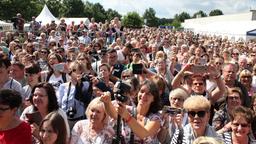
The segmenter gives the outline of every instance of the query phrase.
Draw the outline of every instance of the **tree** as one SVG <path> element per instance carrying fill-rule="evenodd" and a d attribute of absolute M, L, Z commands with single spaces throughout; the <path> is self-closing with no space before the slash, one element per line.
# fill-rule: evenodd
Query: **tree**
<path fill-rule="evenodd" d="M 46 4 L 51 12 L 55 17 L 61 17 L 63 16 L 63 12 L 65 8 L 64 7 L 62 3 L 62 0 L 46 0 Z"/>
<path fill-rule="evenodd" d="M 190 19 L 191 17 L 190 16 L 187 12 L 183 12 L 179 14 L 176 14 L 174 18 L 174 19 L 180 22 L 184 22 L 185 19 Z"/>
<path fill-rule="evenodd" d="M 87 1 L 86 2 L 84 6 L 84 16 L 90 18 L 92 17 L 93 13 L 93 4 Z"/>
<path fill-rule="evenodd" d="M 84 15 L 84 2 L 83 4 L 82 0 L 64 0 L 63 3 L 64 9 L 63 13 L 65 17 L 83 17 Z"/>
<path fill-rule="evenodd" d="M 142 27 L 143 21 L 142 19 L 137 12 L 129 12 L 127 15 L 123 16 L 122 22 L 125 27 L 139 28 Z"/>
<path fill-rule="evenodd" d="M 99 3 L 95 3 L 92 7 L 92 17 L 94 17 L 96 22 L 104 22 L 105 20 L 106 19 L 107 19 L 105 10 L 101 4 Z"/>
<path fill-rule="evenodd" d="M 201 10 L 197 12 L 193 15 L 193 18 L 196 18 L 198 16 L 203 17 L 207 17 L 207 14 Z"/>
<path fill-rule="evenodd" d="M 176 20 L 172 21 L 171 26 L 174 26 L 176 28 L 180 28 L 181 26 L 181 22 L 175 19 Z"/>
<path fill-rule="evenodd" d="M 213 10 L 209 13 L 209 16 L 214 16 L 223 15 L 223 12 L 221 10 L 217 9 Z"/>
<path fill-rule="evenodd" d="M 115 17 L 118 17 L 120 20 L 122 16 L 116 11 L 111 9 L 108 9 L 106 12 L 107 19 L 110 21 L 111 20 Z"/>
<path fill-rule="evenodd" d="M 27 20 L 31 20 L 31 17 L 39 14 L 43 6 L 43 2 L 42 2 L 38 0 L 0 0 L 0 19 L 6 20 L 10 20 L 12 17 L 16 16 L 17 13 L 21 13 L 24 19 Z"/>
<path fill-rule="evenodd" d="M 158 26 L 158 19 L 155 15 L 156 13 L 154 9 L 152 8 L 148 8 L 150 9 L 146 9 L 143 15 L 143 19 L 146 20 L 146 23 L 145 23 L 147 26 L 154 27 Z"/>

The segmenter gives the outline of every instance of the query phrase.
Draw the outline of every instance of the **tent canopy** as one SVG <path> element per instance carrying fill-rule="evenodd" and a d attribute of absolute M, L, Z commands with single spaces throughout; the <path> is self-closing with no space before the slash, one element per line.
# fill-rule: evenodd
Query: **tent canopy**
<path fill-rule="evenodd" d="M 48 23 L 52 23 L 50 22 L 54 20 L 57 24 L 58 20 L 58 19 L 52 15 L 52 14 L 46 5 L 44 5 L 44 7 L 41 12 L 36 18 L 36 21 L 41 22 L 42 25 L 44 25 Z"/>

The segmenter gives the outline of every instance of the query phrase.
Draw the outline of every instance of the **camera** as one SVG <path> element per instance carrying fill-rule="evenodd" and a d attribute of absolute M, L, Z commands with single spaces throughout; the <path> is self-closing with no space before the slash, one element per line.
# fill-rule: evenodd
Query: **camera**
<path fill-rule="evenodd" d="M 125 92 L 129 92 L 131 88 L 131 86 L 127 85 L 129 84 L 124 83 L 121 81 L 117 81 L 115 85 L 114 92 L 114 97 L 119 101 L 123 103 L 127 101 L 128 99 L 128 97 L 124 95 Z"/>
<path fill-rule="evenodd" d="M 77 112 L 75 108 L 73 107 L 69 107 L 66 113 L 69 118 L 74 118 L 74 117 Z"/>
<path fill-rule="evenodd" d="M 168 106 L 164 106 L 163 111 L 163 113 L 168 113 L 166 114 L 174 115 L 181 114 L 183 111 L 183 109 L 176 108 L 172 108 Z"/>

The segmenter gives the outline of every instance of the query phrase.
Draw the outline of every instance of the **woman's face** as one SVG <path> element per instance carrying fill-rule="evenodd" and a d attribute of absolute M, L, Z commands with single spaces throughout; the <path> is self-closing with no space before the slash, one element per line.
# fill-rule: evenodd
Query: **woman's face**
<path fill-rule="evenodd" d="M 240 116 L 236 116 L 232 122 L 231 129 L 232 129 L 232 133 L 237 137 L 242 137 L 240 138 L 247 136 L 249 134 L 251 127 L 250 129 L 250 124 L 248 123 L 244 117 Z"/>
<path fill-rule="evenodd" d="M 149 105 L 154 101 L 154 97 L 153 96 L 150 92 L 148 87 L 145 85 L 143 85 L 140 90 L 138 94 L 138 105 Z"/>
<path fill-rule="evenodd" d="M 34 106 L 38 108 L 39 110 L 42 109 L 47 109 L 48 107 L 48 96 L 46 90 L 43 88 L 36 88 L 33 95 L 33 102 Z"/>
<path fill-rule="evenodd" d="M 104 120 L 106 116 L 104 109 L 102 106 L 95 104 L 97 105 L 94 105 L 90 108 L 89 113 L 89 118 L 91 123 L 95 123 L 98 124 L 103 123 Z"/>
<path fill-rule="evenodd" d="M 27 82 L 30 84 L 34 83 L 32 84 L 37 83 L 39 82 L 39 78 L 40 74 L 35 74 L 37 73 L 34 74 L 30 73 L 26 73 L 25 75 L 27 79 Z"/>
<path fill-rule="evenodd" d="M 209 119 L 209 111 L 207 111 L 203 109 L 192 109 L 194 110 L 189 110 L 188 112 L 188 116 L 189 122 L 191 125 L 192 129 L 196 132 L 200 132 L 204 130 L 205 130 L 206 127 L 208 123 Z"/>
<path fill-rule="evenodd" d="M 248 75 L 244 75 L 246 74 L 242 75 L 240 78 L 240 81 L 243 85 L 248 86 L 250 86 L 252 81 L 252 76 Z"/>
<path fill-rule="evenodd" d="M 81 79 L 83 75 L 83 71 L 79 70 L 80 69 L 71 68 L 71 70 L 72 72 L 70 76 L 71 76 L 71 79 L 77 81 Z"/>
<path fill-rule="evenodd" d="M 56 140 L 57 140 L 58 134 L 55 132 L 54 131 L 50 122 L 49 121 L 45 121 L 42 125 L 42 127 L 39 134 L 41 139 L 43 143 L 44 144 L 55 144 Z"/>
<path fill-rule="evenodd" d="M 176 108 L 183 108 L 184 99 L 182 97 L 176 96 L 175 95 L 171 97 L 170 102 L 171 107 Z"/>
<path fill-rule="evenodd" d="M 109 77 L 110 73 L 110 72 L 106 66 L 101 66 L 100 69 L 100 73 L 101 77 Z"/>
<path fill-rule="evenodd" d="M 55 55 L 51 55 L 48 59 L 49 64 L 52 66 L 55 64 L 58 64 L 59 62 L 56 56 Z"/>
<path fill-rule="evenodd" d="M 157 62 L 156 66 L 158 70 L 165 70 L 166 69 L 166 65 L 165 61 L 161 61 Z"/>
<path fill-rule="evenodd" d="M 205 83 L 204 82 L 201 78 L 197 77 L 199 78 L 193 78 L 192 83 L 192 89 L 195 93 L 199 94 L 203 94 L 205 90 L 206 86 L 205 88 Z"/>

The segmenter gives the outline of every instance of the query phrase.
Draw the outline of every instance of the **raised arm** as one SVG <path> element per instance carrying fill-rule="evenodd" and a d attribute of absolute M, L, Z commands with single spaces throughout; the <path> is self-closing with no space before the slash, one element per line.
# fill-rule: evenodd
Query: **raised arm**
<path fill-rule="evenodd" d="M 101 96 L 100 100 L 101 98 L 101 100 L 104 104 L 105 109 L 107 114 L 114 119 L 118 119 L 117 118 L 118 115 L 116 110 L 114 106 L 111 101 L 111 93 L 109 92 L 103 92 L 105 93 Z"/>
<path fill-rule="evenodd" d="M 123 104 L 119 104 L 117 109 L 119 114 L 125 121 L 135 134 L 137 136 L 141 139 L 143 139 L 150 136 L 152 137 L 156 135 L 160 128 L 160 119 L 154 119 L 150 120 L 150 118 L 147 122 L 146 125 L 143 125 L 139 123 L 136 119 L 131 116 Z M 145 117 L 143 120 L 145 121 Z"/>

